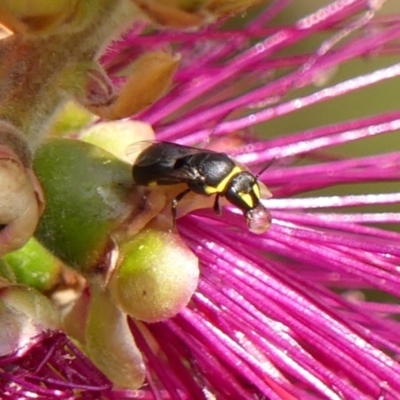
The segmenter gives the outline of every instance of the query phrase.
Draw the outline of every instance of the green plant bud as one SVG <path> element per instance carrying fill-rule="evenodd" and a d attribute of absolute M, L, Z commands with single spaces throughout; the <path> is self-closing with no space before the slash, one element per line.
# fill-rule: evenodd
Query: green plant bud
<path fill-rule="evenodd" d="M 55 117 L 48 131 L 47 136 L 50 137 L 58 137 L 65 136 L 69 134 L 73 134 L 89 124 L 94 120 L 94 115 L 83 107 L 83 106 L 74 101 L 70 101 L 63 105 L 63 106 Z"/>
<path fill-rule="evenodd" d="M 36 240 L 32 238 L 23 248 L 14 252 L 7 254 L 4 258 L 8 263 L 12 270 L 18 282 L 35 288 L 40 291 L 47 291 L 51 289 L 59 282 L 62 271 L 62 263 L 48 251 Z"/>
<path fill-rule="evenodd" d="M 16 282 L 16 278 L 11 267 L 10 266 L 5 260 L 1 259 L 0 260 L 0 286 L 4 286 L 6 284 L 10 283 L 14 283 Z"/>
<path fill-rule="evenodd" d="M 208 1 L 206 0 L 179 0 L 173 3 L 177 4 L 174 6 L 178 8 L 180 8 L 179 9 L 194 13 L 202 9 L 207 5 Z M 162 3 L 167 4 L 172 2 L 167 1 L 163 1 Z"/>
<path fill-rule="evenodd" d="M 60 323 L 58 313 L 48 299 L 33 288 L 21 285 L 10 285 L 0 288 L 0 356 L 9 354 L 13 352 L 17 349 L 21 349 L 30 342 L 32 338 L 36 336 L 44 330 L 49 329 L 60 329 Z"/>
<path fill-rule="evenodd" d="M 43 187 L 47 201 L 46 209 L 43 215 L 36 233 L 37 238 L 54 254 L 67 264 L 82 272 L 88 272 L 100 263 L 104 264 L 103 260 L 114 246 L 117 233 L 112 238 L 112 232 L 128 220 L 140 218 L 141 213 L 146 210 L 147 205 L 143 190 L 132 186 L 131 166 L 102 149 L 82 141 L 63 139 L 52 139 L 38 149 L 34 162 L 34 167 Z"/>
<path fill-rule="evenodd" d="M 83 131 L 79 138 L 84 141 L 100 147 L 110 152 L 116 156 L 126 161 L 131 163 L 132 160 L 127 156 L 127 148 L 135 142 L 151 140 L 155 140 L 155 135 L 153 130 L 149 124 L 143 122 L 127 120 L 128 121 L 112 121 L 99 123 Z M 118 140 L 114 139 L 118 136 Z"/>
<path fill-rule="evenodd" d="M 233 15 L 236 15 L 257 4 L 260 3 L 260 0 L 212 0 L 207 4 L 206 9 L 217 19 Z"/>
<path fill-rule="evenodd" d="M 109 292 L 92 286 L 91 289 L 91 296 L 89 308 L 89 317 L 87 322 L 86 335 L 86 349 L 91 359 L 100 370 L 119 387 L 134 389 L 140 387 L 143 383 L 145 375 L 145 367 L 141 353 L 137 347 L 128 325 L 126 314 L 120 310 L 120 308 L 111 301 Z"/>
<path fill-rule="evenodd" d="M 120 264 L 116 269 L 111 279 L 110 286 L 114 297 L 123 310 L 136 319 L 148 322 L 155 322 L 167 319 L 179 313 L 182 308 L 186 306 L 197 287 L 199 274 L 198 260 L 177 233 L 148 229 L 139 233 L 131 240 L 120 246 Z"/>
<path fill-rule="evenodd" d="M 44 207 L 43 193 L 41 187 L 31 169 L 23 163 L 29 163 L 28 159 L 23 160 L 15 153 L 13 147 L 7 144 L 0 144 L 0 253 L 1 256 L 21 248 L 33 235 L 39 219 Z M 16 144 L 15 149 L 20 150 L 19 145 Z M 1 128 L 0 137 L 3 132 Z"/>
<path fill-rule="evenodd" d="M 63 317 L 62 315 L 63 327 L 64 329 L 69 336 L 77 340 L 84 345 L 86 342 L 86 331 L 88 316 L 90 300 L 90 293 L 88 288 L 85 288 L 77 299 L 67 308 L 63 310 Z"/>
<path fill-rule="evenodd" d="M 11 29 L 18 28 L 16 31 L 24 32 L 25 30 L 32 31 L 41 31 L 60 24 L 75 10 L 76 0 L 41 0 L 29 1 L 1 0 L 0 4 L 1 18 L 3 23 Z M 14 17 L 16 21 L 20 21 L 27 25 L 23 29 L 11 21 Z"/>
<path fill-rule="evenodd" d="M 2 0 L 1 3 L 2 6 L 6 7 L 15 15 L 22 18 L 35 17 L 42 17 L 46 15 L 50 15 L 62 12 L 69 9 L 74 6 L 75 0 L 37 0 L 33 2 L 29 1 Z"/>

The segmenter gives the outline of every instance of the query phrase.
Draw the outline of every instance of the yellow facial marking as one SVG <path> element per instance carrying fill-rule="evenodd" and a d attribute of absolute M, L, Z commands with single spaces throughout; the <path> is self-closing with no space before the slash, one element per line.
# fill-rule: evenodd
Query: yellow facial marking
<path fill-rule="evenodd" d="M 151 187 L 157 186 L 158 185 L 156 181 L 151 181 L 153 182 L 149 182 L 148 186 Z"/>
<path fill-rule="evenodd" d="M 239 192 L 239 196 L 246 204 L 249 208 L 253 208 L 254 207 L 254 203 L 251 195 L 247 193 L 243 192 Z"/>
<path fill-rule="evenodd" d="M 258 183 L 254 184 L 252 190 L 253 188 L 253 191 L 258 199 L 262 198 L 261 197 L 260 189 L 258 184 L 256 184 Z"/>

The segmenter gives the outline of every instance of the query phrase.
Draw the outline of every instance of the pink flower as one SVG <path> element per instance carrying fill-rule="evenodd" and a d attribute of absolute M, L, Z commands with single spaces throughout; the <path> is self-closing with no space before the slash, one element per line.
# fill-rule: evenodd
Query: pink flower
<path fill-rule="evenodd" d="M 369 138 L 397 130 L 400 126 L 400 112 L 394 111 L 326 124 L 302 131 L 260 140 L 253 130 L 257 124 L 333 99 L 398 76 L 400 64 L 396 63 L 333 81 L 327 78 L 335 69 L 346 70 L 348 61 L 392 52 L 400 35 L 398 16 L 377 17 L 371 1 L 335 1 L 288 26 L 273 24 L 273 18 L 286 10 L 287 1 L 276 1 L 243 27 L 233 31 L 223 26 L 195 32 L 155 32 L 147 35 L 144 25 L 139 25 L 103 57 L 103 61 L 111 75 L 126 65 L 138 48 L 156 48 L 172 43 L 183 58 L 172 90 L 137 118 L 152 124 L 159 140 L 212 147 L 224 151 L 257 173 L 266 163 L 273 162 L 260 178 L 275 196 L 263 202 L 273 216 L 272 228 L 260 236 L 249 232 L 236 209 L 225 207 L 221 217 L 206 209 L 186 216 L 178 221 L 178 230 L 200 260 L 201 275 L 199 285 L 189 305 L 175 317 L 161 323 L 145 324 L 129 321 L 132 333 L 146 360 L 147 384 L 136 392 L 115 390 L 111 396 L 105 385 L 103 394 L 112 398 L 231 399 L 395 399 L 400 398 L 399 325 L 395 317 L 399 310 L 395 300 L 400 296 L 400 234 L 380 226 L 399 223 L 400 214 L 388 207 L 400 201 L 400 191 L 375 192 L 372 183 L 397 182 L 400 177 L 400 152 L 376 153 L 363 156 L 343 156 L 338 146 L 355 141 L 361 146 Z M 320 40 L 312 51 L 292 52 L 298 42 Z M 338 185 L 346 185 L 346 194 L 337 193 Z M 328 79 L 321 88 L 313 85 L 322 78 Z M 329 194 L 311 192 L 330 187 Z M 87 389 L 92 396 L 98 391 Z"/>

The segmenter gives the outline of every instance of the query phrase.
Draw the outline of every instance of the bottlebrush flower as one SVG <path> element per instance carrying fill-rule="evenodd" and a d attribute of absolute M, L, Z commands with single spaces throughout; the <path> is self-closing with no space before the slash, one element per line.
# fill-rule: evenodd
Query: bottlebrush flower
<path fill-rule="evenodd" d="M 399 233 L 381 226 L 399 223 L 400 214 L 388 207 L 400 201 L 400 191 L 376 192 L 374 183 L 397 182 L 400 176 L 400 153 L 396 151 L 358 156 L 343 156 L 339 150 L 343 144 L 354 142 L 362 146 L 369 138 L 399 130 L 400 112 L 392 111 L 326 124 L 295 133 L 260 140 L 254 131 L 256 124 L 306 108 L 397 77 L 400 73 L 400 63 L 391 64 L 319 86 L 313 85 L 336 69 L 346 69 L 346 62 L 362 57 L 383 55 L 394 51 L 400 32 L 397 16 L 376 18 L 377 3 L 347 0 L 333 2 L 290 25 L 277 27 L 270 21 L 286 9 L 287 1 L 274 2 L 240 30 L 206 28 L 198 32 L 147 32 L 147 26 L 140 24 L 104 55 L 102 62 L 116 84 L 121 83 L 117 73 L 131 61 L 137 48 L 156 49 L 172 43 L 181 56 L 181 64 L 175 76 L 173 89 L 136 118 L 153 125 L 158 140 L 205 146 L 225 152 L 257 173 L 267 163 L 273 163 L 260 177 L 275 196 L 263 202 L 273 216 L 271 228 L 260 236 L 246 230 L 242 216 L 233 207 L 225 207 L 221 217 L 206 208 L 178 219 L 178 231 L 200 261 L 200 280 L 189 304 L 175 317 L 155 323 L 145 323 L 129 318 L 129 327 L 146 365 L 146 383 L 135 391 L 115 389 L 111 395 L 106 380 L 92 381 L 97 389 L 76 387 L 83 393 L 97 394 L 99 386 L 104 385 L 104 395 L 113 398 L 229 399 L 396 399 L 400 397 L 399 325 L 395 318 L 399 310 L 395 300 L 400 296 L 399 262 L 400 258 Z M 293 45 L 309 39 L 321 39 L 312 51 L 292 55 Z M 18 369 L 13 379 L 19 386 L 22 372 Z M 346 194 L 336 194 L 339 186 L 346 185 Z M 330 188 L 329 195 L 312 191 Z M 68 396 L 59 383 L 60 398 Z"/>

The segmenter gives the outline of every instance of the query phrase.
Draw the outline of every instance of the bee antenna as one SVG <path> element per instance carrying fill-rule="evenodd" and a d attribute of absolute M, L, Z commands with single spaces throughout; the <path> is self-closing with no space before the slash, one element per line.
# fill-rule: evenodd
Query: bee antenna
<path fill-rule="evenodd" d="M 255 178 L 258 179 L 265 171 L 266 170 L 275 162 L 276 158 L 277 157 L 274 157 L 265 164 L 260 171 L 256 174 Z"/>

